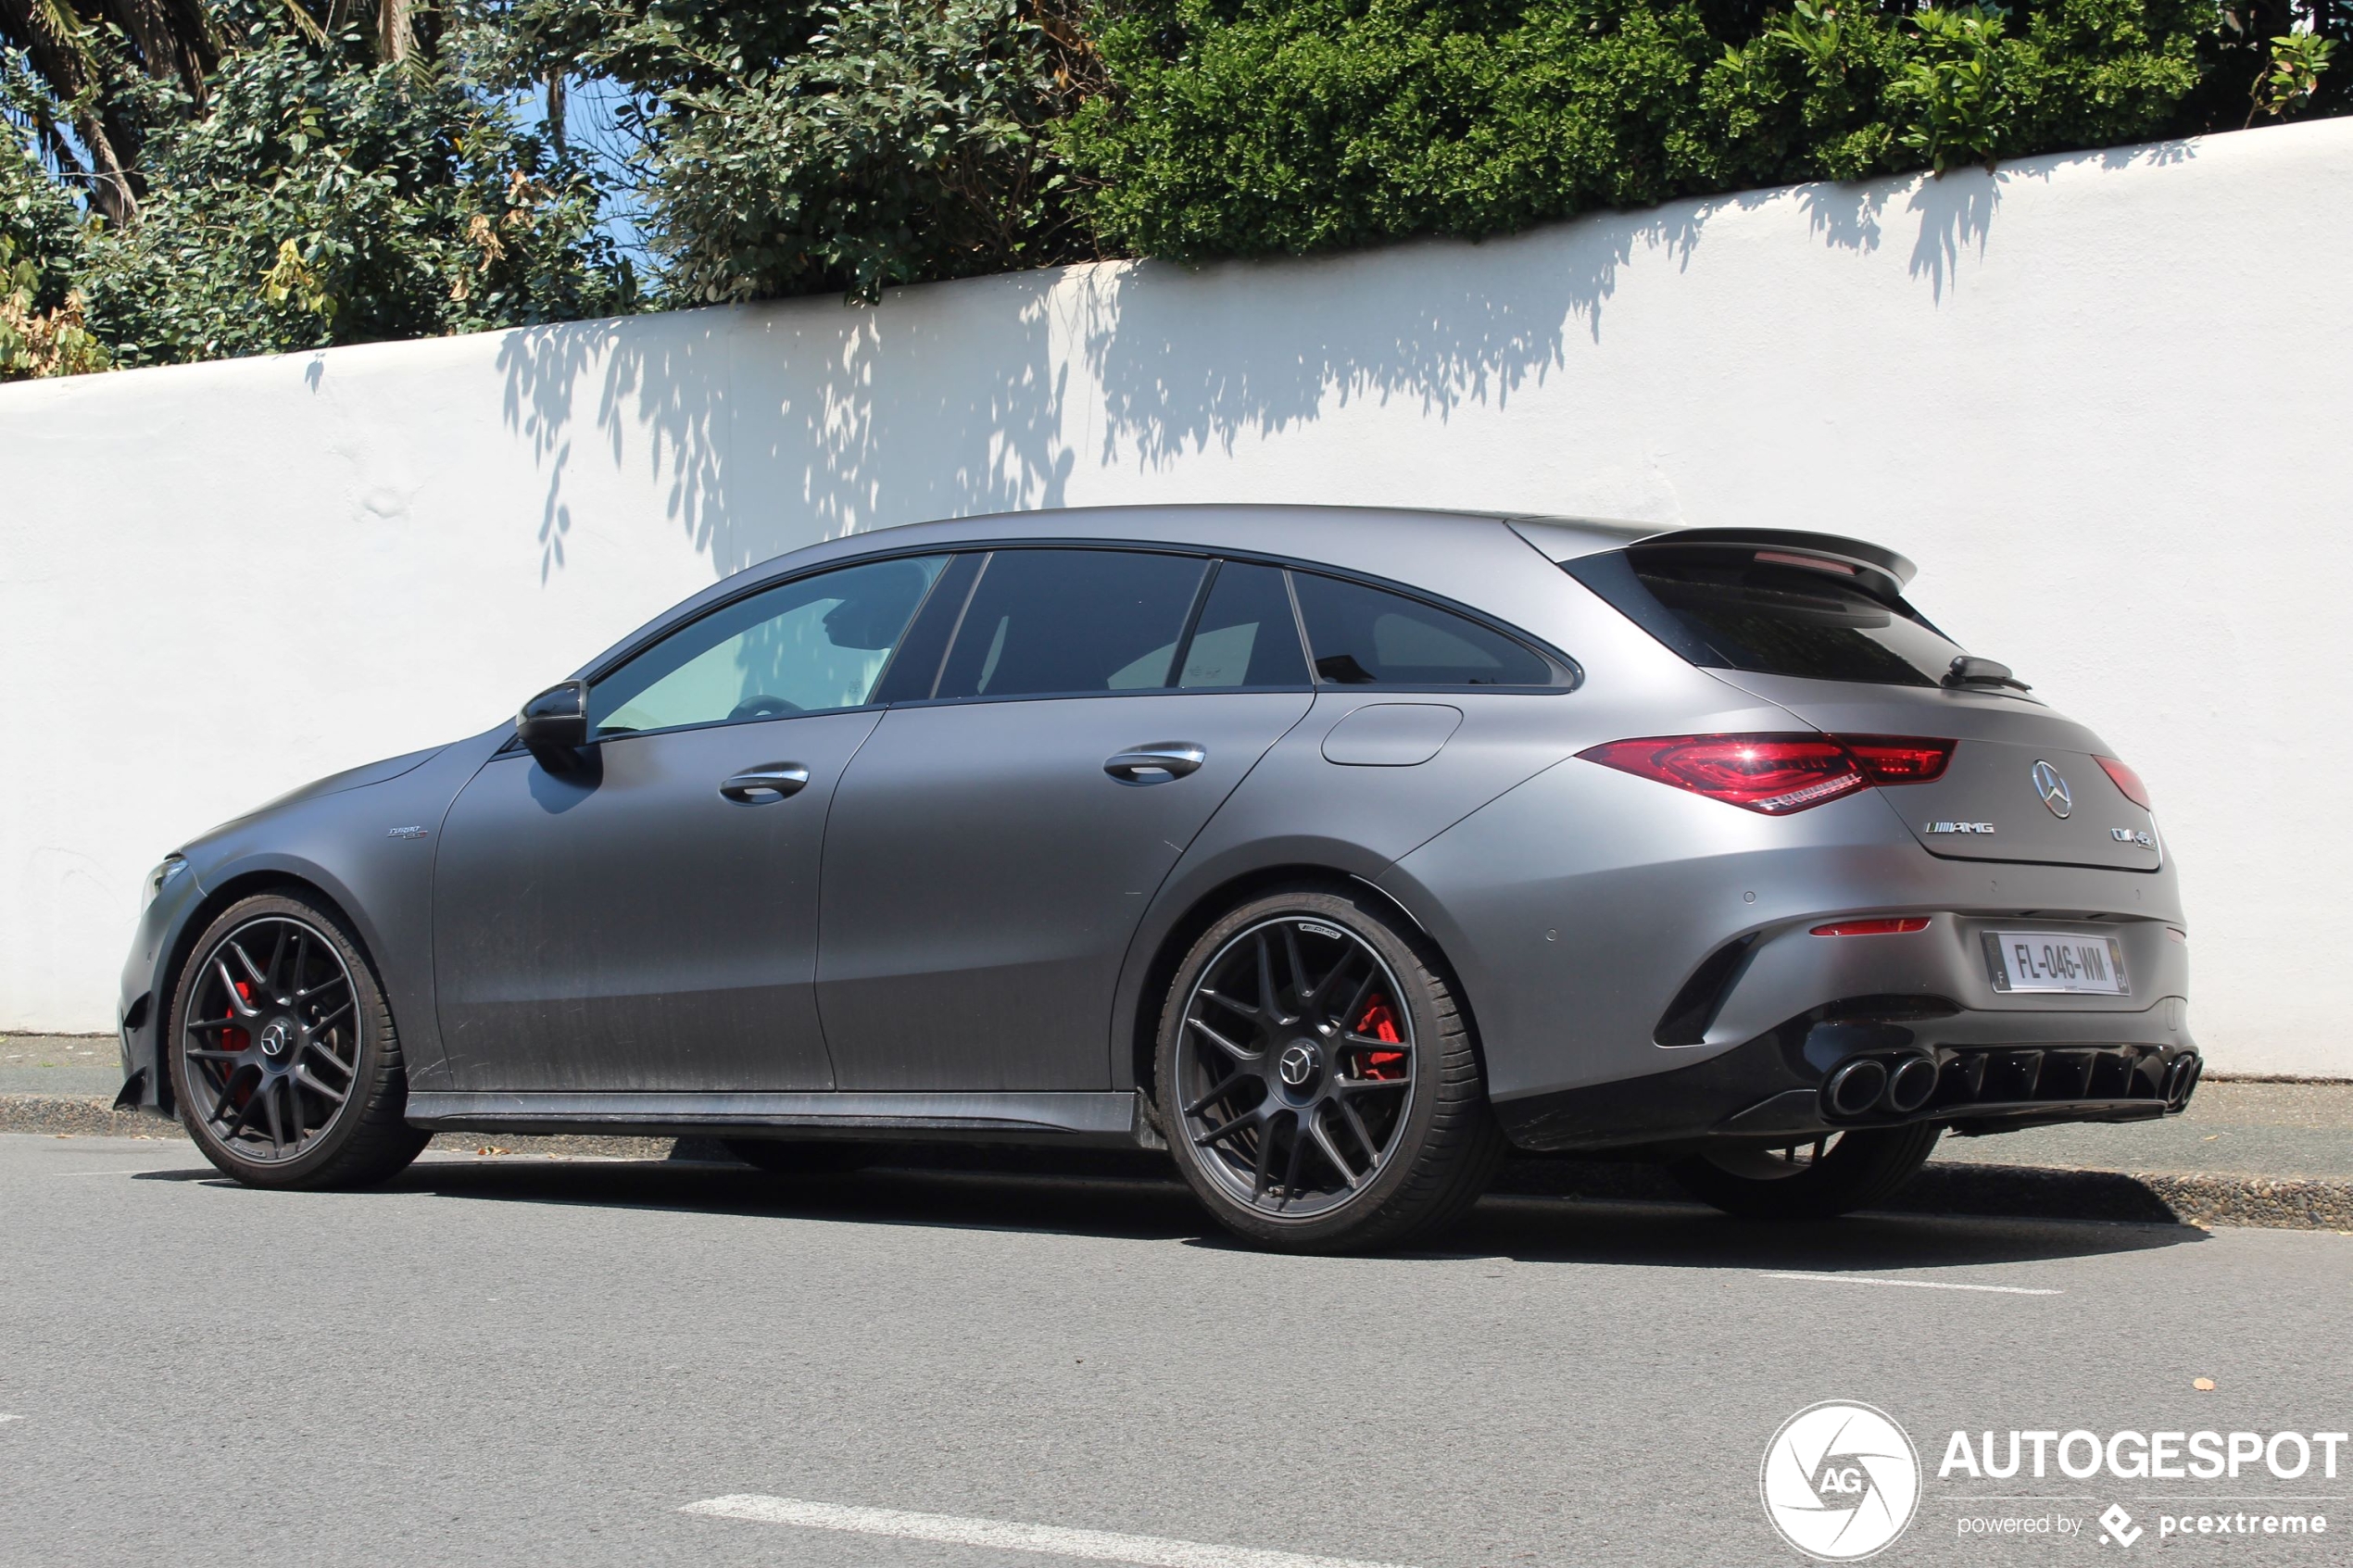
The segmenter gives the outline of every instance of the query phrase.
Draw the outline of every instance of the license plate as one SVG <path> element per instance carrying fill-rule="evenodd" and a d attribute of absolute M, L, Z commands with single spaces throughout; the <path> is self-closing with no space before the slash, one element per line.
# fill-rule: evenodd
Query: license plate
<path fill-rule="evenodd" d="M 1982 934 L 1993 984 L 1997 992 L 2052 993 L 2129 996 L 2129 982 L 2121 943 L 2110 936 L 2042 931 L 1988 931 Z"/>

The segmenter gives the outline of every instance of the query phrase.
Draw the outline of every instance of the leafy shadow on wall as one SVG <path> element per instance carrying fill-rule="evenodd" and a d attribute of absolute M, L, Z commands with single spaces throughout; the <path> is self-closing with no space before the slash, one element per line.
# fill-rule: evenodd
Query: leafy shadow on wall
<path fill-rule="evenodd" d="M 2135 166 L 2165 167 L 2191 161 L 2196 157 L 2195 143 L 2175 141 L 2004 164 L 1990 171 L 1975 168 L 1903 180 L 1842 183 L 1824 182 L 1797 187 L 1797 198 L 1807 214 L 1812 232 L 1833 247 L 1867 253 L 1878 250 L 1883 239 L 1883 217 L 1895 198 L 1904 198 L 1903 213 L 1917 220 L 1908 274 L 1928 285 L 1938 303 L 1956 283 L 1957 268 L 1965 256 L 1983 257 L 2005 186 L 2023 179 L 2047 182 L 2067 165 L 2095 163 L 2102 171 L 2118 171 Z"/>
<path fill-rule="evenodd" d="M 828 536 L 920 519 L 1062 506 L 1078 461 L 1162 472 L 1190 453 L 1233 452 L 1242 437 L 1277 435 L 1361 400 L 1403 401 L 1441 425 L 1462 408 L 1504 408 L 1521 389 L 1575 370 L 1573 332 L 1598 344 L 1624 269 L 1647 263 L 1689 271 L 1711 224 L 1793 197 L 1806 210 L 1817 244 L 1875 252 L 1896 222 L 1916 222 L 1909 272 L 1941 304 L 1964 257 L 1984 252 L 2005 183 L 2092 158 L 2108 168 L 2194 156 L 2178 143 L 1907 180 L 1740 194 L 1633 213 L 1596 215 L 1554 229 L 1478 244 L 1439 241 L 1310 261 L 1230 263 L 1194 271 L 1162 263 L 1117 264 L 990 277 L 889 293 L 878 307 L 848 307 L 830 297 L 522 330 L 501 345 L 506 416 L 547 477 L 539 533 L 544 581 L 584 546 L 574 513 L 585 463 L 641 466 L 668 519 L 722 575 Z"/>
<path fill-rule="evenodd" d="M 1560 229 L 1478 243 L 1431 241 L 1334 258 L 1225 264 L 1195 272 L 1154 263 L 1097 270 L 1088 276 L 1078 346 L 1104 395 L 1097 460 L 1111 467 L 1131 454 L 1151 469 L 1191 452 L 1231 448 L 1241 434 L 1274 434 L 1361 399 L 1408 399 L 1441 421 L 1466 405 L 1504 406 L 1518 389 L 1567 366 L 1567 334 L 1579 323 L 1597 342 L 1619 271 L 1643 251 L 1685 266 L 1716 204 L 1679 204 L 1671 208 L 1580 220 Z M 1249 308 L 1218 308 L 1220 300 L 1247 301 Z"/>
<path fill-rule="evenodd" d="M 1231 453 L 1239 437 L 1272 435 L 1361 399 L 1407 399 L 1441 422 L 1469 405 L 1502 408 L 1521 387 L 1571 370 L 1570 333 L 1577 330 L 1597 345 L 1623 270 L 1662 262 L 1688 272 L 1712 223 L 1795 198 L 1818 241 L 1832 248 L 1874 253 L 1899 222 L 1914 229 L 1907 272 L 1942 305 L 1965 257 L 1984 254 L 2006 182 L 2049 179 L 2072 164 L 2109 170 L 2192 159 L 2196 146 L 2180 142 L 2025 160 L 1985 170 L 1733 194 L 1637 212 L 1595 214 L 1530 233 L 1479 243 L 1435 241 L 1319 260 L 1225 264 L 1193 272 L 1158 263 L 1100 269 L 1086 277 L 1080 350 L 1101 387 L 1105 405 L 1094 458 L 1107 468 L 1131 458 L 1148 470 L 1212 447 Z M 1251 307 L 1218 309 L 1219 299 L 1247 300 Z"/>
<path fill-rule="evenodd" d="M 640 465 L 667 518 L 723 576 L 827 536 L 931 517 L 1061 505 L 1073 458 L 1055 440 L 1062 381 L 1049 357 L 1041 273 L 899 292 L 876 308 L 844 306 L 833 297 L 522 330 L 500 349 L 505 422 L 523 437 L 547 482 L 539 530 L 544 582 L 580 548 L 581 464 Z"/>

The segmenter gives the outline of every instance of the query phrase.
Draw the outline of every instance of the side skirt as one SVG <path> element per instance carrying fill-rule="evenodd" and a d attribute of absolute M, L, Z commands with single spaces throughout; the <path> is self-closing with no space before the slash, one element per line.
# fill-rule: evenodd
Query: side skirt
<path fill-rule="evenodd" d="M 769 1131 L 796 1137 L 1036 1142 L 1113 1148 L 1154 1147 L 1135 1092 L 1028 1092 L 970 1093 L 411 1092 L 405 1117 L 414 1126 L 441 1130 L 606 1134 L 685 1135 L 733 1132 L 754 1135 Z"/>

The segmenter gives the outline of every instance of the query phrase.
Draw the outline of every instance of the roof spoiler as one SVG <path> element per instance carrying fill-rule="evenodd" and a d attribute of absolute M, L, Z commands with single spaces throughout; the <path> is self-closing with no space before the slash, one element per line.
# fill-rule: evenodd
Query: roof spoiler
<path fill-rule="evenodd" d="M 1868 591 L 1883 597 L 1897 598 L 1918 571 L 1915 563 L 1898 552 L 1850 537 L 1802 531 L 1762 528 L 1694 528 L 1639 533 L 1624 524 L 1603 524 L 1583 520 L 1513 519 L 1512 524 L 1531 545 L 1558 562 L 1616 547 L 1645 551 L 1663 548 L 1690 548 L 1726 551 L 1748 550 L 1793 558 L 1785 563 L 1851 574 Z"/>

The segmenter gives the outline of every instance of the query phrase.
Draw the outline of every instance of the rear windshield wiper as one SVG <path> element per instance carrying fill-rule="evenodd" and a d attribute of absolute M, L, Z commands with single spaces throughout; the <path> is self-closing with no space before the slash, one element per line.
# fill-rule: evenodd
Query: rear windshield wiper
<path fill-rule="evenodd" d="M 2016 679 L 2010 668 L 1995 660 L 1979 656 L 1962 655 L 1954 659 L 1940 684 L 1947 687 L 1996 686 L 2023 692 L 2032 689 L 2027 684 Z"/>

